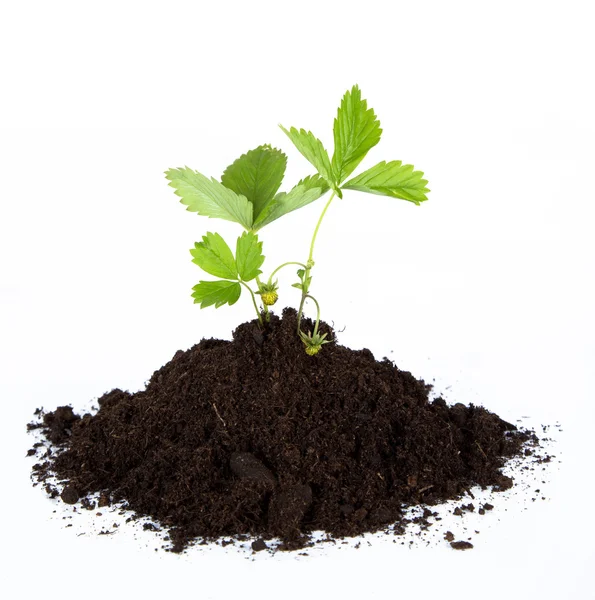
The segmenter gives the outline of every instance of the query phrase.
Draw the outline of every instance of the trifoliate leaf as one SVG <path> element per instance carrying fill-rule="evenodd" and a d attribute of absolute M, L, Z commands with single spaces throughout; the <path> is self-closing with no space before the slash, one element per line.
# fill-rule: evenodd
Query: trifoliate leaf
<path fill-rule="evenodd" d="M 166 172 L 166 177 L 170 182 L 170 186 L 174 188 L 176 194 L 181 198 L 181 202 L 187 206 L 187 210 L 195 212 L 201 215 L 213 218 L 219 218 L 241 224 L 245 229 L 250 229 L 253 221 L 253 209 L 252 205 L 245 196 L 236 194 L 233 190 L 229 189 L 219 182 L 212 178 L 210 179 L 197 172 L 187 167 L 180 169 L 171 169 Z"/>
<path fill-rule="evenodd" d="M 284 215 L 288 213 L 303 207 L 316 200 L 326 193 L 329 189 L 329 184 L 318 175 L 309 176 L 302 180 L 293 188 L 288 193 L 282 192 L 276 195 L 272 202 L 271 202 L 255 221 L 253 229 L 258 230 Z"/>
<path fill-rule="evenodd" d="M 303 129 L 297 130 L 294 126 L 288 130 L 280 125 L 280 127 L 290 139 L 299 151 L 317 170 L 321 177 L 327 181 L 329 185 L 333 187 L 335 183 L 331 163 L 328 154 L 320 140 L 315 137 L 312 133 Z"/>
<path fill-rule="evenodd" d="M 192 261 L 200 267 L 206 272 L 214 276 L 223 278 L 236 279 L 238 275 L 234 258 L 232 251 L 220 235 L 216 233 L 208 233 L 202 238 L 202 242 L 195 243 L 195 248 L 189 251 L 193 257 Z"/>
<path fill-rule="evenodd" d="M 213 305 L 217 308 L 225 304 L 233 305 L 239 298 L 241 294 L 241 287 L 238 282 L 230 281 L 221 280 L 217 281 L 200 281 L 197 285 L 193 287 L 193 292 L 192 296 L 195 303 L 199 303 L 203 308 Z"/>
<path fill-rule="evenodd" d="M 287 158 L 281 151 L 273 148 L 269 145 L 263 145 L 244 154 L 228 167 L 223 174 L 221 180 L 224 186 L 247 198 L 253 205 L 253 218 L 256 219 L 263 209 L 275 195 L 281 185 L 286 168 Z"/>
<path fill-rule="evenodd" d="M 332 162 L 334 173 L 338 184 L 342 183 L 355 169 L 366 155 L 369 150 L 379 142 L 382 131 L 373 110 L 367 108 L 367 101 L 362 99 L 360 88 L 356 84 L 351 90 L 346 92 L 343 98 L 334 123 L 334 141 L 335 147 Z"/>
<path fill-rule="evenodd" d="M 258 236 L 250 232 L 245 232 L 237 239 L 236 256 L 237 271 L 242 281 L 249 281 L 261 274 L 260 268 L 263 263 L 265 258 L 262 254 L 262 242 L 258 242 Z"/>
<path fill-rule="evenodd" d="M 418 205 L 427 199 L 426 193 L 430 191 L 425 185 L 429 182 L 424 179 L 422 171 L 414 171 L 413 165 L 402 165 L 402 161 L 392 161 L 387 163 L 383 161 L 352 179 L 343 185 L 343 189 L 350 189 L 408 200 Z"/>

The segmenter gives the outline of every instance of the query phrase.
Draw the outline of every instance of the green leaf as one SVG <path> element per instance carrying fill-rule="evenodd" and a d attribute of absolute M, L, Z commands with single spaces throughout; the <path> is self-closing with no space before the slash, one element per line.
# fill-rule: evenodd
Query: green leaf
<path fill-rule="evenodd" d="M 329 184 L 318 175 L 309 176 L 302 180 L 287 193 L 283 192 L 277 194 L 273 200 L 260 215 L 255 221 L 253 229 L 257 230 L 262 228 L 275 220 L 288 213 L 303 207 L 318 199 L 329 190 Z"/>
<path fill-rule="evenodd" d="M 258 236 L 250 232 L 245 232 L 237 239 L 236 258 L 237 270 L 242 281 L 250 281 L 263 272 L 260 270 L 265 258 L 262 254 L 262 242 L 258 242 Z"/>
<path fill-rule="evenodd" d="M 221 180 L 223 185 L 237 193 L 246 197 L 253 205 L 253 216 L 255 220 L 263 209 L 275 195 L 281 185 L 286 168 L 287 158 L 280 150 L 274 149 L 269 145 L 263 145 L 246 153 L 239 158 L 224 171 Z"/>
<path fill-rule="evenodd" d="M 252 205 L 245 196 L 237 194 L 214 179 L 210 179 L 197 172 L 186 167 L 181 169 L 171 169 L 166 172 L 166 177 L 170 182 L 170 186 L 174 188 L 176 194 L 181 198 L 181 202 L 187 206 L 187 210 L 212 218 L 219 218 L 241 224 L 245 229 L 250 229 L 253 221 L 253 209 Z"/>
<path fill-rule="evenodd" d="M 297 274 L 300 279 L 300 283 L 295 283 L 291 286 L 301 290 L 306 294 L 308 293 L 310 284 L 311 284 L 312 276 L 306 277 L 306 270 L 302 269 L 297 270 Z"/>
<path fill-rule="evenodd" d="M 402 165 L 402 161 L 392 161 L 387 163 L 383 161 L 352 179 L 343 185 L 343 189 L 352 189 L 360 191 L 393 197 L 410 201 L 418 205 L 422 202 L 427 200 L 427 194 L 430 190 L 425 185 L 429 182 L 424 179 L 422 171 L 414 171 L 413 165 Z"/>
<path fill-rule="evenodd" d="M 217 281 L 200 281 L 197 285 L 193 287 L 193 292 L 192 296 L 195 303 L 200 303 L 202 309 L 203 308 L 213 305 L 217 308 L 227 303 L 230 306 L 237 302 L 241 294 L 241 288 L 238 282 L 221 280 Z"/>
<path fill-rule="evenodd" d="M 362 99 L 360 88 L 356 84 L 351 90 L 346 92 L 343 98 L 334 123 L 334 141 L 335 147 L 332 161 L 332 165 L 338 185 L 342 183 L 355 169 L 363 159 L 371 148 L 379 142 L 382 130 L 373 110 L 367 108 L 367 101 Z"/>
<path fill-rule="evenodd" d="M 328 154 L 320 140 L 315 137 L 312 133 L 303 129 L 298 130 L 293 126 L 289 131 L 280 125 L 280 127 L 290 139 L 302 155 L 315 167 L 322 178 L 326 180 L 331 187 L 335 187 L 335 182 L 331 163 Z"/>
<path fill-rule="evenodd" d="M 195 243 L 195 248 L 189 251 L 193 257 L 192 261 L 200 267 L 206 272 L 214 276 L 223 278 L 236 279 L 238 274 L 233 254 L 230 248 L 219 234 L 208 233 L 202 238 L 203 242 Z"/>

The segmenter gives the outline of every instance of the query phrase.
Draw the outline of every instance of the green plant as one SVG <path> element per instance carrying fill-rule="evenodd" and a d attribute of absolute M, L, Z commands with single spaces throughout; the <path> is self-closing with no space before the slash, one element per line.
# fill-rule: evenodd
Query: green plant
<path fill-rule="evenodd" d="M 344 190 L 353 190 L 403 199 L 418 205 L 427 199 L 427 180 L 423 179 L 423 173 L 399 161 L 381 162 L 348 180 L 370 149 L 379 142 L 382 131 L 378 120 L 356 85 L 343 96 L 333 127 L 334 152 L 331 158 L 320 140 L 307 130 L 279 126 L 318 173 L 302 180 L 287 192 L 279 192 L 285 172 L 287 160 L 285 154 L 269 145 L 263 145 L 242 155 L 224 171 L 220 182 L 187 168 L 167 170 L 166 177 L 188 210 L 212 218 L 219 218 L 238 223 L 246 230 L 237 240 L 235 255 L 219 234 L 207 233 L 191 251 L 193 261 L 207 273 L 220 279 L 213 281 L 200 281 L 193 289 L 194 301 L 203 308 L 213 305 L 217 308 L 225 304 L 233 305 L 239 298 L 244 287 L 249 291 L 260 324 L 269 317 L 269 309 L 278 299 L 278 288 L 275 276 L 282 268 L 292 265 L 300 267 L 297 272 L 299 281 L 292 285 L 302 291 L 298 314 L 298 334 L 309 355 L 315 355 L 326 342 L 326 334 L 319 334 L 320 305 L 310 293 L 315 244 L 323 220 L 334 197 L 342 199 Z M 331 192 L 313 232 L 307 261 L 303 263 L 294 261 L 284 263 L 274 270 L 265 283 L 260 278 L 264 258 L 257 231 L 281 217 L 313 202 L 329 191 Z M 317 313 L 314 330 L 303 332 L 301 326 L 304 305 L 308 299 L 316 305 Z M 256 295 L 262 299 L 262 313 L 258 306 Z M 248 284 L 256 281 L 257 291 Z"/>

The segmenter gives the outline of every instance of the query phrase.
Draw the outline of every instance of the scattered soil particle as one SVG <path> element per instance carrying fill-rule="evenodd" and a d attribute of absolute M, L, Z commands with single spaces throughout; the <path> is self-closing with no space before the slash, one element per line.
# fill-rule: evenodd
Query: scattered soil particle
<path fill-rule="evenodd" d="M 286 308 L 281 319 L 274 315 L 263 330 L 254 321 L 238 326 L 231 341 L 205 339 L 187 351 L 178 351 L 170 362 L 154 373 L 145 389 L 133 394 L 115 388 L 98 400 L 99 408 L 92 414 L 77 415 L 68 405 L 36 417 L 42 422 L 29 424 L 30 429 L 40 428 L 56 450 L 34 467 L 34 480 L 41 481 L 52 473 L 67 484 L 60 497 L 71 505 L 83 497 L 86 507 L 95 506 L 87 497 L 100 492 L 99 507 L 121 501 L 138 516 L 147 516 L 169 530 L 172 551 L 182 551 L 190 542 L 242 535 L 256 536 L 255 551 L 274 535 L 281 539 L 280 549 L 298 549 L 311 544 L 309 534 L 320 529 L 332 536 L 351 536 L 395 525 L 395 534 L 401 533 L 405 524 L 402 514 L 404 505 L 429 505 L 460 496 L 475 485 L 505 489 L 514 483 L 500 472 L 507 459 L 520 454 L 529 435 L 484 408 L 458 403 L 451 407 L 441 398 L 429 400 L 430 386 L 387 360 L 376 361 L 369 350 L 352 350 L 336 343 L 326 345 L 318 356 L 308 357 L 297 335 L 297 312 Z M 414 521 L 425 529 L 432 513 L 428 510 Z M 335 341 L 333 330 L 322 322 L 320 331 Z M 312 322 L 304 318 L 304 330 L 312 329 Z"/>
<path fill-rule="evenodd" d="M 509 477 L 501 474 L 493 488 L 493 491 L 505 491 L 509 489 L 513 486 L 513 480 Z"/>
<path fill-rule="evenodd" d="M 451 531 L 447 531 L 445 534 L 444 539 L 449 542 L 455 541 L 454 540 L 454 535 Z"/>
<path fill-rule="evenodd" d="M 465 541 L 453 541 L 451 542 L 450 543 L 451 547 L 456 550 L 464 550 L 471 549 L 475 546 L 469 542 Z"/>
<path fill-rule="evenodd" d="M 44 487 L 44 488 L 46 492 L 52 499 L 57 497 L 61 494 L 60 493 L 56 487 L 52 485 L 48 484 L 47 483 Z"/>
<path fill-rule="evenodd" d="M 84 509 L 89 510 L 94 510 L 96 507 L 96 503 L 90 499 L 86 497 L 81 500 L 81 505 Z"/>
<path fill-rule="evenodd" d="M 254 552 L 259 552 L 267 549 L 268 547 L 265 541 L 261 538 L 258 539 L 252 542 L 251 546 Z"/>

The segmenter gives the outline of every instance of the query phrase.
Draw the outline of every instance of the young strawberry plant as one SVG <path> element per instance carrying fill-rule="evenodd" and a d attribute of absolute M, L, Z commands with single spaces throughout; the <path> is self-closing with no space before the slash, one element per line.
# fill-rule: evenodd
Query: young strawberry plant
<path fill-rule="evenodd" d="M 110 504 L 123 507 L 167 530 L 171 552 L 181 552 L 194 543 L 237 539 L 242 546 L 253 535 L 252 550 L 297 550 L 314 545 L 310 532 L 323 531 L 327 540 L 380 531 L 403 534 L 408 521 L 402 507 L 421 507 L 459 498 L 475 484 L 502 492 L 514 483 L 500 468 L 512 457 L 538 459 L 535 432 L 520 429 L 480 406 L 449 405 L 442 397 L 429 397 L 429 386 L 387 360 L 376 361 L 369 351 L 354 350 L 336 343 L 318 356 L 332 330 L 321 318 L 320 305 L 313 293 L 315 244 L 332 201 L 337 205 L 352 191 L 386 195 L 419 204 L 428 198 L 424 175 L 399 161 L 381 162 L 357 174 L 357 168 L 382 135 L 379 122 L 355 86 L 344 95 L 334 123 L 334 149 L 331 157 L 319 139 L 305 129 L 281 128 L 317 171 L 281 192 L 287 159 L 281 151 L 265 144 L 243 154 L 215 180 L 188 168 L 168 170 L 167 178 L 189 211 L 238 223 L 243 228 L 231 243 L 216 232 L 207 232 L 190 250 L 193 260 L 208 276 L 194 287 L 192 296 L 201 307 L 234 305 L 242 294 L 250 299 L 263 332 L 259 333 L 254 319 L 235 328 L 232 341 L 203 339 L 186 350 L 177 351 L 135 394 L 115 388 L 97 399 L 98 409 L 78 415 L 67 405 L 45 414 L 40 408 L 27 428 L 44 436 L 26 453 L 40 461 L 32 466 L 33 482 L 55 499 L 85 507 Z M 266 268 L 259 230 L 286 215 L 329 193 L 301 261 L 290 260 L 273 269 Z M 294 287 L 300 290 L 299 311 L 287 308 L 279 318 L 270 309 L 279 301 L 278 274 L 289 267 L 298 272 Z M 360 270 L 349 279 L 351 294 L 367 287 Z M 316 307 L 316 320 L 302 318 L 305 305 Z M 370 262 L 364 243 L 358 235 L 354 242 Z M 458 549 L 472 545 L 453 539 L 452 547 Z"/>
<path fill-rule="evenodd" d="M 403 199 L 418 205 L 427 199 L 428 188 L 422 172 L 399 160 L 383 161 L 349 179 L 369 151 L 379 142 L 382 131 L 378 120 L 356 84 L 342 99 L 333 127 L 334 149 L 332 159 L 321 141 L 308 130 L 280 126 L 298 150 L 316 170 L 316 174 L 306 177 L 287 192 L 279 192 L 288 160 L 283 152 L 268 145 L 263 145 L 242 155 L 224 171 L 220 181 L 205 176 L 187 167 L 167 171 L 166 176 L 187 210 L 212 218 L 219 218 L 240 224 L 246 231 L 237 239 L 235 254 L 218 233 L 207 233 L 191 252 L 194 261 L 202 270 L 218 279 L 214 281 L 200 281 L 193 289 L 193 299 L 202 307 L 232 305 L 239 299 L 243 288 L 249 291 L 260 325 L 269 318 L 269 308 L 278 300 L 278 286 L 274 276 L 285 266 L 298 266 L 298 282 L 292 285 L 301 291 L 298 315 L 298 333 L 309 355 L 315 355 L 328 340 L 319 331 L 320 305 L 310 292 L 316 240 L 323 220 L 334 197 L 342 199 L 346 189 Z M 310 243 L 306 262 L 290 261 L 276 267 L 266 281 L 260 280 L 261 268 L 265 259 L 257 232 L 279 218 L 317 200 L 330 191 L 330 195 L 316 224 Z M 301 324 L 305 304 L 309 299 L 316 306 L 317 314 L 313 331 L 303 332 Z M 261 299 L 262 311 L 258 306 L 257 295 Z M 256 290 L 251 287 L 250 282 L 255 282 Z"/>

